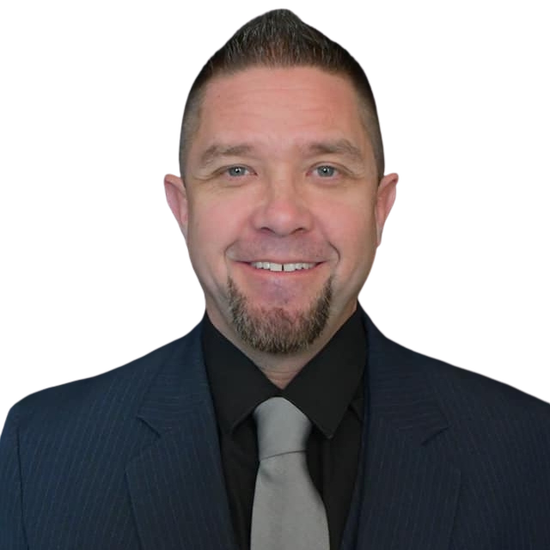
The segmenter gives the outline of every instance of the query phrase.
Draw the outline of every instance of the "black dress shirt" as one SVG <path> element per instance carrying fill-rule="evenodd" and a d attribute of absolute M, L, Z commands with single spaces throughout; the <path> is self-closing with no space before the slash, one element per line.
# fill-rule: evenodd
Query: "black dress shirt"
<path fill-rule="evenodd" d="M 255 423 L 252 414 L 257 405 L 274 396 L 284 396 L 306 414 L 313 424 L 306 451 L 307 463 L 311 477 L 324 502 L 327 513 L 331 550 L 339 548 L 349 509 L 357 471 L 363 419 L 363 386 L 362 381 L 367 355 L 366 333 L 361 320 L 360 306 L 330 341 L 299 373 L 282 391 L 270 381 L 260 369 L 214 327 L 206 314 L 204 319 L 203 346 L 205 361 L 218 423 L 222 464 L 233 524 L 239 549 L 249 550 L 252 510 L 256 477 L 259 464 Z"/>

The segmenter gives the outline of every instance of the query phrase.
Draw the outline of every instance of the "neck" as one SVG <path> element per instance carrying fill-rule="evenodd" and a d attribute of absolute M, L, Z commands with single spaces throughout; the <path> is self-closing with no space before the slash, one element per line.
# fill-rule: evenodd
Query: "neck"
<path fill-rule="evenodd" d="M 215 319 L 209 316 L 212 323 L 223 335 L 255 364 L 272 383 L 281 389 L 285 388 L 305 366 L 311 360 L 325 347 L 335 334 L 356 310 L 358 304 L 355 304 L 352 310 L 341 315 L 336 321 L 326 326 L 317 340 L 305 349 L 296 353 L 288 354 L 274 354 L 260 351 L 253 348 L 239 338 L 233 330 L 229 330 Z"/>

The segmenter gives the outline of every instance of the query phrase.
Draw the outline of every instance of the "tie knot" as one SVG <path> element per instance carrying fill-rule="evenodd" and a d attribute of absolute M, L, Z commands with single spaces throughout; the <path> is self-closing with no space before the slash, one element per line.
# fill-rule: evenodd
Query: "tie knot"
<path fill-rule="evenodd" d="M 253 414 L 257 427 L 258 447 L 260 460 L 274 456 L 287 453 L 305 451 L 308 437 L 311 430 L 311 422 L 298 408 L 289 401 L 281 397 L 274 397 L 263 402 L 256 408 Z"/>

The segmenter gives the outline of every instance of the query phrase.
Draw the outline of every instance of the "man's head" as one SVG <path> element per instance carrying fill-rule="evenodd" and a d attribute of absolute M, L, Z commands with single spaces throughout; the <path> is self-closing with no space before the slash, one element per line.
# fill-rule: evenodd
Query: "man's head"
<path fill-rule="evenodd" d="M 229 76 L 253 67 L 279 68 L 298 67 L 316 67 L 331 74 L 340 75 L 347 78 L 355 88 L 360 100 L 360 112 L 365 129 L 369 135 L 375 158 L 379 177 L 384 174 L 384 157 L 383 146 L 375 101 L 369 82 L 362 68 L 357 62 L 344 48 L 301 20 L 289 10 L 280 9 L 271 11 L 253 19 L 240 28 L 221 49 L 216 52 L 204 66 L 193 83 L 186 102 L 181 130 L 179 155 L 181 176 L 184 177 L 187 156 L 193 135 L 200 122 L 200 114 L 206 85 L 217 77 Z"/>
<path fill-rule="evenodd" d="M 188 100 L 182 134 L 182 179 L 172 175 L 165 178 L 168 201 L 187 241 L 191 261 L 204 290 L 208 314 L 215 326 L 239 347 L 263 354 L 297 354 L 326 342 L 355 310 L 357 297 L 369 273 L 384 223 L 394 201 L 397 175 L 382 176 L 383 160 L 380 137 L 373 99 L 369 108 L 355 80 L 337 68 L 337 59 L 346 58 L 328 54 L 334 44 L 287 12 L 280 10 L 254 20 L 241 29 L 240 50 L 255 48 L 256 62 L 240 64 L 234 46 L 222 48 L 199 75 Z M 274 61 L 285 52 L 312 61 L 297 63 Z M 330 69 L 313 62 L 317 57 L 330 63 Z M 209 66 L 232 67 L 215 72 Z M 365 77 L 362 89 L 371 92 Z"/>

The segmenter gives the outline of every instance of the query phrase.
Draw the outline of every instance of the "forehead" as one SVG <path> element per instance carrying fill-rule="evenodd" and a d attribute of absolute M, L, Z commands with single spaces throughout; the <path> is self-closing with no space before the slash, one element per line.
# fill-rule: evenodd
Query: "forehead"
<path fill-rule="evenodd" d="M 264 146 L 270 148 L 270 152 L 287 148 L 303 148 L 306 144 L 324 139 L 336 140 L 345 138 L 361 149 L 369 149 L 368 137 L 361 122 L 360 103 L 356 92 L 351 83 L 344 77 L 309 67 L 275 68 L 258 67 L 244 70 L 235 74 L 216 78 L 207 84 L 200 110 L 199 123 L 193 138 L 190 154 L 199 154 L 214 143 L 251 143 L 260 148 Z"/>

